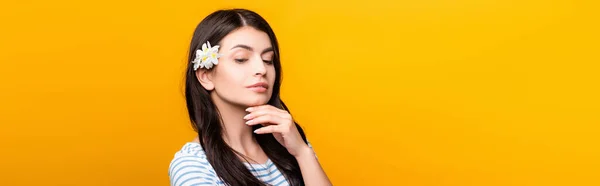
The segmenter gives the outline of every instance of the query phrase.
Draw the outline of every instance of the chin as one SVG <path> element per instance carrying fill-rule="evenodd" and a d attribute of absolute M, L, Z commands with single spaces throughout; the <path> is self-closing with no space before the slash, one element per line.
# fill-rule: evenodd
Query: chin
<path fill-rule="evenodd" d="M 253 106 L 257 106 L 266 104 L 268 103 L 268 99 L 266 98 L 257 98 L 255 99 L 246 103 L 249 103 L 247 104 L 249 107 Z"/>

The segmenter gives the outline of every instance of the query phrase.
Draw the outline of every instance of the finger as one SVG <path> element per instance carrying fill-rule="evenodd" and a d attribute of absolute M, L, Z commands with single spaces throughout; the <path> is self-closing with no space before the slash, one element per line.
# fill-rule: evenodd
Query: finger
<path fill-rule="evenodd" d="M 288 115 L 290 114 L 286 112 L 282 112 L 272 109 L 271 109 L 264 108 L 262 109 L 255 110 L 243 117 L 243 119 L 249 120 L 265 115 L 275 115 L 280 117 L 285 118 L 291 119 L 291 115 Z"/>
<path fill-rule="evenodd" d="M 252 119 L 247 121 L 246 123 L 247 125 L 266 124 L 278 124 L 283 123 L 284 119 L 276 115 L 267 114 L 269 115 L 263 115 Z"/>
<path fill-rule="evenodd" d="M 265 109 L 269 107 L 270 106 L 272 105 L 266 104 L 264 105 L 249 107 L 245 110 L 248 112 L 250 112 L 261 109 Z"/>
<path fill-rule="evenodd" d="M 253 111 L 245 116 L 244 117 L 243 119 L 250 120 L 255 118 L 261 116 L 269 114 L 277 114 L 272 112 L 274 111 L 268 110 L 263 109 L 261 110 L 257 110 Z"/>
<path fill-rule="evenodd" d="M 276 133 L 280 133 L 280 129 L 279 125 L 270 125 L 268 126 L 262 127 L 254 131 L 254 133 L 259 134 Z"/>
<path fill-rule="evenodd" d="M 287 111 L 280 109 L 268 104 L 259 106 L 251 107 L 250 107 L 245 110 L 248 112 L 252 112 L 254 111 L 266 109 L 267 110 L 273 110 L 279 112 L 283 112 L 281 113 L 287 112 Z"/>

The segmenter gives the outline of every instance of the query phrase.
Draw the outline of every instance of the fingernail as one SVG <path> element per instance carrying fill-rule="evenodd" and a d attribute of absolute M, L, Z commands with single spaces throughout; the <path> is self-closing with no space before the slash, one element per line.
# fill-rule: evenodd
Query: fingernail
<path fill-rule="evenodd" d="M 244 119 L 248 119 L 250 116 L 250 114 L 246 115 L 242 118 Z"/>
<path fill-rule="evenodd" d="M 250 112 L 252 109 L 252 107 L 250 107 L 245 110 L 245 111 Z"/>
<path fill-rule="evenodd" d="M 247 124 L 252 124 L 250 123 L 254 120 L 250 120 L 245 123 Z"/>
<path fill-rule="evenodd" d="M 255 132 L 253 133 L 257 133 L 259 130 L 259 129 L 257 129 L 253 131 Z"/>

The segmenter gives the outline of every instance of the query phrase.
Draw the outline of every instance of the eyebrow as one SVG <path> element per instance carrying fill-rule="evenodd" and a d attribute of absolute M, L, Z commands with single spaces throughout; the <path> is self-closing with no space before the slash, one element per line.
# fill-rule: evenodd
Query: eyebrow
<path fill-rule="evenodd" d="M 253 51 L 253 48 L 247 45 L 239 44 L 240 45 L 236 45 L 229 50 L 231 50 L 235 48 L 241 48 L 251 51 Z M 271 47 L 264 49 L 261 53 L 261 55 L 266 53 L 269 52 L 273 51 L 275 50 Z"/>

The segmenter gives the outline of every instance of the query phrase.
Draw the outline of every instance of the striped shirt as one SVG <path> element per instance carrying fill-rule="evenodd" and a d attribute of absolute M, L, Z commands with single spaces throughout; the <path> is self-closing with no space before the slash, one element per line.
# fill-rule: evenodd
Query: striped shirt
<path fill-rule="evenodd" d="M 215 171 L 208 161 L 206 156 L 200 144 L 198 143 L 188 142 L 183 146 L 181 150 L 176 153 L 170 164 L 169 170 L 169 174 L 171 186 L 221 185 L 226 185 L 216 174 Z M 244 163 L 254 176 L 255 176 L 260 180 L 267 184 L 277 186 L 288 186 L 289 184 L 287 180 L 270 159 L 269 158 L 265 164 L 252 164 L 245 162 Z"/>

